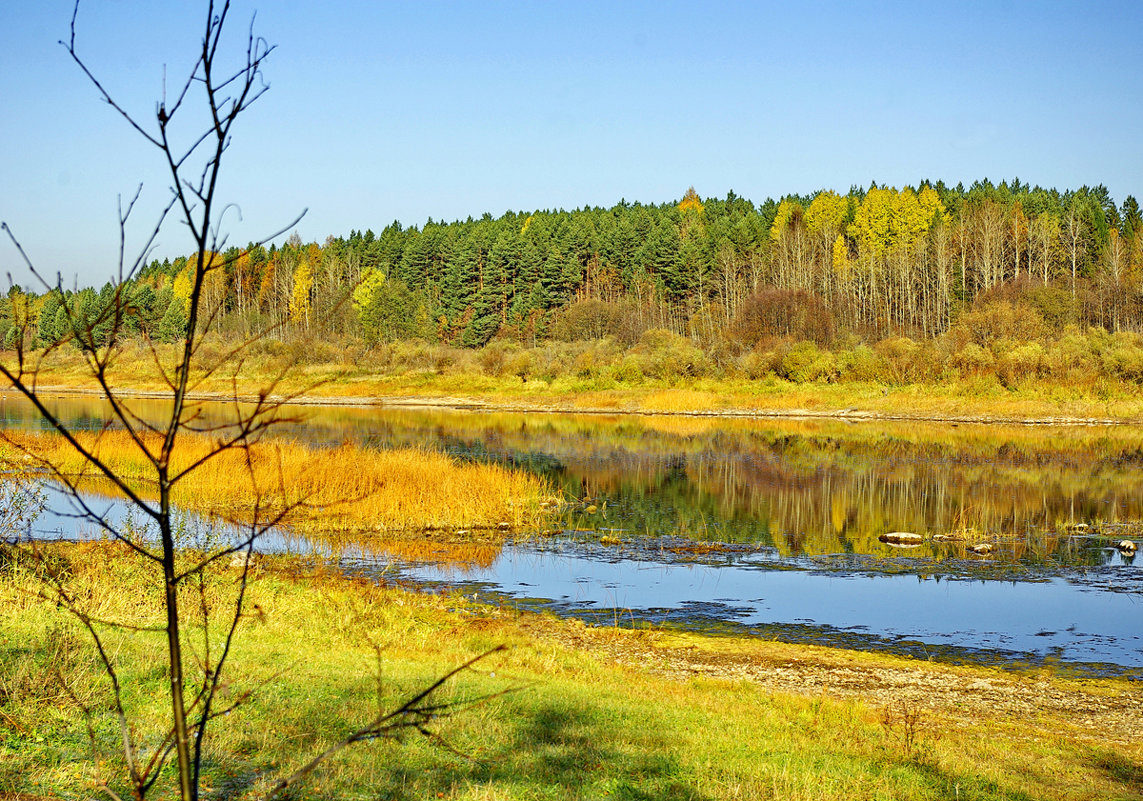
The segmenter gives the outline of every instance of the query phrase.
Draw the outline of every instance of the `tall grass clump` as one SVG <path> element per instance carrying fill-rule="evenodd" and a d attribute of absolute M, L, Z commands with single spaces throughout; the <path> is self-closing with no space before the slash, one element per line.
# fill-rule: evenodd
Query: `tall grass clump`
<path fill-rule="evenodd" d="M 372 450 L 349 444 L 323 449 L 293 441 L 263 440 L 246 452 L 237 450 L 219 453 L 191 472 L 173 488 L 172 501 L 183 510 L 243 521 L 257 510 L 264 516 L 296 506 L 288 521 L 297 531 L 363 531 L 386 532 L 447 528 L 516 528 L 537 525 L 544 505 L 555 500 L 552 489 L 539 477 L 495 465 L 462 463 L 446 455 L 421 449 Z M 77 439 L 124 477 L 140 494 L 149 496 L 149 463 L 123 431 L 78 432 Z M 11 432 L 8 444 L 58 466 L 62 473 L 79 477 L 91 475 L 87 486 L 96 492 L 102 489 L 91 468 L 62 438 L 48 434 Z M 186 437 L 171 459 L 175 472 L 205 457 L 213 448 L 209 439 Z M 159 448 L 159 436 L 143 438 L 148 447 Z M 235 482 L 234 475 L 250 474 L 251 481 Z"/>

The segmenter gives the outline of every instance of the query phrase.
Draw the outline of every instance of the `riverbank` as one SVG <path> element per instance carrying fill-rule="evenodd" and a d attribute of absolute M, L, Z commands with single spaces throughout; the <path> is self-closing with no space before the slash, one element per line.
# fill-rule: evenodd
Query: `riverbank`
<path fill-rule="evenodd" d="M 347 578 L 295 558 L 263 558 L 256 562 L 248 608 L 258 610 L 243 622 L 229 680 L 229 697 L 256 690 L 236 713 L 216 721 L 206 773 L 212 798 L 252 798 L 278 771 L 287 770 L 375 714 L 378 666 L 384 706 L 391 706 L 455 666 L 498 645 L 508 646 L 444 687 L 440 700 L 462 703 L 506 691 L 434 722 L 447 748 L 417 736 L 356 746 L 324 766 L 297 796 L 479 799 L 598 798 L 969 799 L 1056 799 L 1139 798 L 1143 771 L 1143 705 L 1133 684 L 1112 680 L 1071 681 L 1044 670 L 1026 673 L 951 666 L 856 652 L 675 633 L 650 628 L 598 627 L 474 603 L 458 595 L 429 596 Z M 72 798 L 90 791 L 92 774 L 85 723 L 73 697 L 90 704 L 105 775 L 114 775 L 116 731 L 86 637 L 76 622 L 35 596 L 31 575 L 0 570 L 0 794 Z M 104 614 L 146 625 L 160 610 L 137 604 L 147 585 L 114 546 L 87 545 L 71 555 L 72 574 Z M 108 630 L 106 635 L 130 688 L 128 697 L 144 731 L 164 720 L 162 672 L 149 668 L 162 635 Z M 236 571 L 210 585 L 220 594 L 233 590 Z M 124 581 L 142 592 L 123 594 Z"/>
<path fill-rule="evenodd" d="M 977 398 L 943 388 L 921 385 L 898 387 L 865 384 L 805 386 L 775 380 L 757 387 L 726 386 L 708 380 L 690 385 L 603 390 L 558 386 L 487 387 L 466 382 L 417 380 L 411 383 L 359 380 L 352 383 L 330 382 L 305 386 L 280 386 L 268 397 L 302 406 L 427 408 L 553 414 L 610 415 L 652 415 L 760 419 L 834 419 L 850 421 L 905 421 L 984 424 L 1041 425 L 1137 425 L 1143 423 L 1143 396 L 1103 400 L 1074 395 L 1053 399 L 1051 393 L 987 394 Z M 45 395 L 100 397 L 99 388 L 82 381 L 60 381 L 61 376 L 47 373 L 38 390 Z M 170 394 L 145 384 L 126 383 L 116 386 L 124 396 L 161 400 Z M 195 391 L 188 395 L 194 400 L 233 402 L 233 387 Z M 256 401 L 259 383 L 253 379 L 239 385 L 238 399 Z M 13 391 L 3 387 L 0 397 Z"/>

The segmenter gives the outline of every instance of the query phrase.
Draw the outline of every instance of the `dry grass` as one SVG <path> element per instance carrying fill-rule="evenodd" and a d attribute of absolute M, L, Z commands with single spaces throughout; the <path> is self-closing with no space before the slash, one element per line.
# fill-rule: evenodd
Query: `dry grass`
<path fill-rule="evenodd" d="M 287 522 L 298 531 L 364 531 L 385 532 L 424 529 L 493 528 L 507 530 L 536 524 L 542 513 L 541 504 L 554 499 L 550 487 L 535 476 L 493 465 L 465 464 L 442 454 L 416 449 L 375 451 L 348 444 L 335 448 L 315 448 L 291 441 L 264 441 L 245 450 L 233 449 L 218 454 L 184 477 L 173 487 L 172 503 L 185 510 L 245 522 L 256 512 L 262 520 L 293 507 Z M 146 498 L 157 498 L 154 466 L 124 431 L 107 431 L 99 433 L 81 432 L 76 438 Z M 35 455 L 94 492 L 107 488 L 107 483 L 98 479 L 93 468 L 59 436 L 24 432 L 6 433 L 7 446 Z M 172 462 L 172 475 L 208 455 L 214 445 L 204 438 L 182 437 Z M 161 442 L 156 435 L 143 440 L 150 454 L 158 453 Z"/>
<path fill-rule="evenodd" d="M 652 412 L 696 412 L 716 410 L 723 407 L 717 396 L 709 392 L 686 389 L 669 389 L 652 392 L 641 399 L 640 405 L 642 410 Z"/>

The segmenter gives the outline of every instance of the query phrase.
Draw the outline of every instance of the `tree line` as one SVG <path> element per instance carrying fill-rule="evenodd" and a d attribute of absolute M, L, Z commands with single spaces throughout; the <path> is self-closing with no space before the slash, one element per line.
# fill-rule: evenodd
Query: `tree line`
<path fill-rule="evenodd" d="M 1015 180 L 953 187 L 926 181 L 917 186 L 852 188 L 844 194 L 829 190 L 755 203 L 735 195 L 703 199 L 691 188 L 677 201 L 655 205 L 621 202 L 609 208 L 523 212 L 406 227 L 395 221 L 376 234 L 369 230 L 308 244 L 293 235 L 283 246 L 250 246 L 206 255 L 222 268 L 209 272 L 202 299 L 217 330 L 236 337 L 267 329 L 285 338 L 360 338 L 369 343 L 419 339 L 477 348 L 496 338 L 533 343 L 543 338 L 588 339 L 658 328 L 707 342 L 732 333 L 744 339 L 766 335 L 821 339 L 843 332 L 871 342 L 900 335 L 924 340 L 944 334 L 978 297 L 1015 284 L 1046 320 L 1101 327 L 1109 331 L 1139 330 L 1143 317 L 1143 222 L 1134 196 L 1117 206 L 1103 185 L 1059 192 Z M 98 341 L 116 303 L 127 330 L 160 341 L 176 341 L 185 331 L 195 255 L 150 263 L 126 287 L 31 293 L 13 287 L 0 326 L 5 344 L 47 345 L 79 331 Z"/>

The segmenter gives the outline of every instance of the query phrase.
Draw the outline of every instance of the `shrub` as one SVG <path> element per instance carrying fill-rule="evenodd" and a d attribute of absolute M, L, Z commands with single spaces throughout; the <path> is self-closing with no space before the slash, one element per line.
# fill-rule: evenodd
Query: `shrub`
<path fill-rule="evenodd" d="M 1039 340 L 1047 334 L 1047 328 L 1039 312 L 1029 306 L 1015 305 L 1007 301 L 999 301 L 977 306 L 963 313 L 949 332 L 958 348 L 970 342 L 985 348 L 992 348 L 996 353 L 998 343 L 1019 343 Z"/>
<path fill-rule="evenodd" d="M 1101 359 L 1104 370 L 1107 374 L 1131 381 L 1138 382 L 1143 382 L 1143 350 L 1140 346 L 1139 336 L 1135 334 L 1126 332 L 1120 332 L 1115 335 L 1111 343 L 1101 354 Z"/>
<path fill-rule="evenodd" d="M 934 371 L 933 351 L 923 347 L 908 337 L 897 337 L 880 341 L 874 348 L 875 354 L 880 357 L 884 380 L 894 383 L 906 383 L 925 379 L 930 377 Z"/>
<path fill-rule="evenodd" d="M 980 345 L 973 342 L 969 342 L 953 353 L 950 359 L 951 364 L 964 376 L 980 375 L 992 371 L 995 365 L 995 358 L 991 352 Z"/>
<path fill-rule="evenodd" d="M 705 374 L 707 366 L 706 356 L 685 337 L 663 329 L 652 329 L 645 332 L 641 338 L 639 344 L 632 349 L 632 354 L 638 357 L 641 369 L 644 374 L 663 380 L 669 380 L 684 376 L 697 376 Z"/>
<path fill-rule="evenodd" d="M 833 314 L 818 295 L 801 290 L 763 289 L 746 298 L 739 307 L 729 329 L 730 335 L 744 343 L 752 345 L 767 339 L 786 338 L 810 341 L 822 347 L 832 342 L 835 330 Z"/>
<path fill-rule="evenodd" d="M 1040 343 L 1024 343 L 1004 353 L 997 362 L 996 369 L 999 380 L 1004 387 L 1011 388 L 1022 380 L 1039 376 L 1043 371 L 1045 363 L 1045 350 Z"/>
<path fill-rule="evenodd" d="M 503 368 L 505 373 L 519 377 L 521 381 L 525 381 L 534 375 L 535 366 L 531 353 L 524 351 L 518 351 L 511 354 L 506 360 Z"/>
<path fill-rule="evenodd" d="M 550 328 L 550 334 L 553 339 L 564 341 L 598 340 L 610 337 L 625 347 L 633 345 L 644 331 L 637 307 L 629 301 L 616 303 L 595 299 L 587 299 L 575 302 L 556 314 Z"/>
<path fill-rule="evenodd" d="M 839 377 L 849 380 L 871 382 L 880 382 L 885 380 L 886 373 L 883 361 L 877 355 L 872 348 L 865 344 L 861 344 L 852 349 L 840 351 L 836 356 L 836 363 Z"/>
<path fill-rule="evenodd" d="M 477 353 L 477 361 L 480 366 L 483 373 L 491 377 L 499 376 L 501 374 L 504 362 L 504 353 L 501 348 L 494 346 L 486 346 Z"/>
<path fill-rule="evenodd" d="M 405 370 L 430 370 L 434 365 L 433 355 L 434 347 L 421 338 L 402 342 L 393 343 L 392 361 L 395 367 Z"/>
<path fill-rule="evenodd" d="M 1019 279 L 1000 284 L 978 295 L 974 304 L 976 308 L 980 309 L 1003 302 L 1015 307 L 1029 308 L 1038 314 L 1049 331 L 1060 332 L 1066 325 L 1074 323 L 1079 319 L 1080 305 L 1072 296 L 1070 288 L 1055 284 L 1045 284 L 1028 276 L 1024 276 Z"/>
<path fill-rule="evenodd" d="M 618 382 L 635 385 L 643 382 L 644 376 L 639 360 L 635 357 L 628 355 L 623 358 L 621 362 L 610 370 L 610 378 Z"/>
<path fill-rule="evenodd" d="M 757 380 L 765 377 L 776 375 L 781 362 L 789 348 L 785 347 L 780 350 L 752 350 L 740 359 L 740 368 L 750 380 Z"/>
<path fill-rule="evenodd" d="M 1048 352 L 1045 361 L 1046 371 L 1055 378 L 1076 381 L 1091 381 L 1102 371 L 1102 364 L 1098 352 L 1098 342 L 1090 336 L 1083 333 L 1075 326 L 1067 326 L 1062 334 L 1055 342 Z"/>
<path fill-rule="evenodd" d="M 786 354 L 782 361 L 778 372 L 780 376 L 797 383 L 804 383 L 816 381 L 831 381 L 837 377 L 836 363 L 832 353 L 820 350 L 813 342 L 803 341 L 793 345 Z"/>

